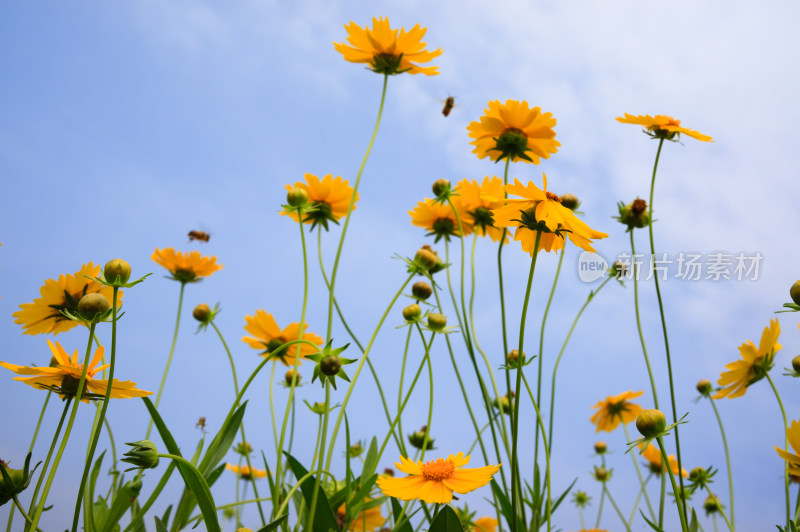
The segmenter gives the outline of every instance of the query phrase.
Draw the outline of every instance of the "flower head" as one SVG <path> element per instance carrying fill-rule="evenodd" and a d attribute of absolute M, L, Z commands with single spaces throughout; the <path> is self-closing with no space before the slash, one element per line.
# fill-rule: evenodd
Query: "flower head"
<path fill-rule="evenodd" d="M 207 257 L 202 255 L 197 251 L 186 253 L 178 251 L 176 252 L 174 248 L 157 249 L 152 254 L 151 259 L 168 270 L 172 274 L 171 278 L 182 283 L 197 282 L 202 281 L 201 277 L 206 277 L 223 268 L 223 265 L 215 263 L 217 260 L 215 256 Z"/>
<path fill-rule="evenodd" d="M 489 516 L 485 516 L 475 520 L 473 526 L 469 530 L 469 532 L 495 532 L 497 528 L 498 524 L 497 520 Z"/>
<path fill-rule="evenodd" d="M 652 444 L 649 444 L 640 455 L 646 459 L 648 467 L 653 474 L 660 475 L 664 470 L 662 456 L 658 448 Z M 678 464 L 675 455 L 668 455 L 669 465 L 672 473 L 677 475 L 679 470 Z M 684 469 L 680 469 L 682 477 L 688 477 L 688 472 Z M 639 446 L 641 449 L 642 445 Z"/>
<path fill-rule="evenodd" d="M 226 462 L 226 469 L 238 475 L 241 479 L 246 480 L 250 480 L 253 478 L 263 478 L 267 476 L 267 471 L 254 468 L 252 470 L 246 465 L 240 467 Z"/>
<path fill-rule="evenodd" d="M 381 513 L 381 506 L 379 505 L 361 511 L 352 521 L 346 529 L 351 532 L 372 532 L 383 525 L 386 519 Z M 337 511 L 337 519 L 341 527 L 345 524 L 346 516 L 346 505 L 342 504 Z M 366 498 L 365 505 L 372 499 Z"/>
<path fill-rule="evenodd" d="M 748 340 L 739 347 L 739 351 L 742 358 L 725 366 L 728 371 L 722 373 L 717 383 L 722 387 L 712 398 L 718 399 L 726 397 L 731 398 L 743 396 L 749 386 L 763 378 L 772 367 L 775 354 L 782 346 L 776 342 L 781 331 L 778 319 L 770 320 L 770 325 L 764 329 L 758 349 L 754 345 L 752 341 Z"/>
<path fill-rule="evenodd" d="M 592 239 L 607 238 L 607 234 L 594 230 L 578 218 L 573 211 L 562 205 L 558 196 L 547 190 L 547 177 L 543 175 L 543 189 L 539 189 L 532 181 L 525 187 L 516 178 L 514 184 L 505 186 L 505 191 L 522 198 L 511 198 L 503 200 L 505 205 L 492 211 L 496 227 L 516 227 L 515 240 L 521 241 L 523 250 L 533 254 L 538 230 L 542 232 L 539 244 L 539 250 L 556 251 L 564 247 L 566 236 L 576 245 L 587 251 L 596 252 L 592 246 Z"/>
<path fill-rule="evenodd" d="M 635 392 L 631 391 L 627 391 L 615 396 L 609 396 L 603 401 L 599 402 L 591 408 L 598 409 L 591 417 L 590 421 L 598 426 L 595 432 L 604 431 L 610 432 L 618 427 L 620 423 L 626 424 L 635 420 L 642 410 L 642 406 L 627 401 L 640 396 L 645 392 L 641 391 Z"/>
<path fill-rule="evenodd" d="M 788 442 L 791 446 L 795 454 L 792 454 L 776 446 L 774 447 L 780 457 L 788 462 L 788 471 L 790 475 L 800 476 L 800 421 L 795 420 L 787 430 L 786 435 Z"/>
<path fill-rule="evenodd" d="M 96 277 L 100 272 L 100 266 L 90 262 L 82 266 L 80 270 L 74 274 L 60 275 L 57 280 L 51 279 L 47 280 L 40 290 L 41 297 L 36 299 L 31 303 L 20 304 L 20 310 L 14 313 L 15 323 L 22 325 L 24 334 L 58 333 L 70 330 L 81 322 L 70 320 L 60 312 L 64 310 L 76 314 L 78 303 L 83 296 L 92 293 L 99 293 L 105 296 L 108 300 L 112 299 L 113 288 L 101 284 L 85 277 Z M 121 290 L 118 294 L 118 302 L 122 297 Z"/>
<path fill-rule="evenodd" d="M 551 113 L 542 113 L 540 107 L 530 108 L 527 101 L 507 100 L 504 105 L 498 100 L 490 101 L 479 122 L 471 122 L 467 127 L 470 137 L 474 139 L 471 143 L 476 148 L 472 151 L 480 158 L 490 157 L 495 163 L 507 157 L 513 162 L 521 160 L 531 163 L 538 164 L 541 158 L 549 158 L 550 154 L 556 153 L 560 143 L 556 141 L 554 127 L 556 122 Z"/>
<path fill-rule="evenodd" d="M 349 184 L 349 180 L 343 180 L 340 176 L 334 177 L 330 174 L 325 175 L 321 180 L 315 175 L 307 173 L 303 175 L 307 183 L 297 182 L 293 185 L 285 185 L 286 189 L 291 192 L 294 188 L 301 189 L 307 192 L 311 206 L 303 210 L 304 216 L 303 222 L 312 225 L 311 229 L 319 225 L 328 231 L 328 222 L 338 223 L 339 218 L 346 216 L 354 190 Z M 284 211 L 279 214 L 290 216 L 295 222 L 299 220 L 296 210 Z M 356 203 L 360 197 L 356 194 Z M 357 207 L 354 201 L 353 210 Z"/>
<path fill-rule="evenodd" d="M 0 361 L 0 365 L 24 377 L 13 378 L 40 389 L 49 389 L 59 394 L 62 399 L 75 397 L 83 370 L 83 364 L 79 362 L 77 348 L 71 358 L 58 342 L 54 344 L 48 339 L 48 344 L 55 362 L 55 366 L 47 367 L 34 367 L 20 366 Z M 110 366 L 106 365 L 96 366 L 103 359 L 104 349 L 101 345 L 96 351 L 87 369 L 84 387 L 81 396 L 81 400 L 88 403 L 90 399 L 102 399 L 105 395 L 108 388 L 108 380 L 94 379 L 95 375 Z M 153 393 L 137 389 L 135 383 L 131 381 L 121 381 L 114 379 L 111 385 L 111 391 L 110 398 L 120 398 L 143 397 Z"/>
<path fill-rule="evenodd" d="M 242 340 L 253 348 L 260 350 L 262 356 L 268 356 L 286 342 L 300 339 L 300 324 L 295 322 L 290 324 L 282 330 L 278 326 L 273 316 L 260 309 L 252 316 L 245 316 L 246 323 L 245 330 L 254 336 L 252 337 L 243 336 Z M 319 351 L 308 343 L 299 343 L 279 352 L 276 356 L 286 365 L 293 365 L 295 356 L 299 354 L 300 359 Z M 323 344 L 323 339 L 315 334 L 304 332 L 308 325 L 304 323 L 302 339 L 318 345 Z"/>
<path fill-rule="evenodd" d="M 645 133 L 655 138 L 678 141 L 680 134 L 686 135 L 701 141 L 708 142 L 713 141 L 712 137 L 700 133 L 696 131 L 681 126 L 680 121 L 669 116 L 663 115 L 657 115 L 654 117 L 647 115 L 641 115 L 635 116 L 625 113 L 625 117 L 616 117 L 616 120 L 622 123 L 635 124 L 644 126 Z"/>
<path fill-rule="evenodd" d="M 409 476 L 401 478 L 384 477 L 377 480 L 378 485 L 385 495 L 404 500 L 419 499 L 428 503 L 449 503 L 453 497 L 453 492 L 460 493 L 468 493 L 489 483 L 493 475 L 499 471 L 499 464 L 464 470 L 463 466 L 469 463 L 470 456 L 465 456 L 460 452 L 456 455 L 450 455 L 445 459 L 440 458 L 423 463 L 422 461 L 413 461 L 401 456 L 401 462 L 394 465 Z"/>
<path fill-rule="evenodd" d="M 417 203 L 413 210 L 408 212 L 412 219 L 412 224 L 428 230 L 427 236 L 435 236 L 435 243 L 443 238 L 448 241 L 451 236 L 462 236 L 459 230 L 459 219 L 464 236 L 472 233 L 473 228 L 468 216 L 464 203 L 460 201 L 459 197 L 455 195 L 452 199 L 458 218 L 450 204 L 439 203 L 429 198 Z"/>
<path fill-rule="evenodd" d="M 362 28 L 353 22 L 344 26 L 348 34 L 347 40 L 351 45 L 333 42 L 335 49 L 343 55 L 345 60 L 356 63 L 367 63 L 375 73 L 393 75 L 402 73 L 434 75 L 439 74 L 437 66 L 420 66 L 416 63 L 427 63 L 442 54 L 442 50 L 429 51 L 425 50 L 425 43 L 421 41 L 428 29 L 416 24 L 408 33 L 404 28 L 392 30 L 387 17 L 373 18 L 373 28 L 366 27 Z"/>
<path fill-rule="evenodd" d="M 467 221 L 471 223 L 475 232 L 483 236 L 489 236 L 494 242 L 499 242 L 504 229 L 495 227 L 491 210 L 503 207 L 503 181 L 495 176 L 490 178 L 486 176 L 480 185 L 476 180 L 465 179 L 457 183 L 456 190 L 458 194 L 458 198 L 468 216 Z M 508 240 L 508 231 L 506 236 Z"/>

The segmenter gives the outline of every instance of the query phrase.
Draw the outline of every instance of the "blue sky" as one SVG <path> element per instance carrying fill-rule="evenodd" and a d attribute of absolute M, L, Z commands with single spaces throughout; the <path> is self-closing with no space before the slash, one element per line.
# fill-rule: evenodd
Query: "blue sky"
<path fill-rule="evenodd" d="M 361 197 L 345 247 L 338 296 L 361 339 L 368 336 L 405 273 L 393 254 L 410 255 L 427 239 L 406 214 L 439 177 L 479 179 L 502 172 L 502 167 L 472 156 L 466 129 L 492 99 L 524 99 L 555 115 L 559 152 L 539 165 L 514 165 L 510 176 L 539 183 L 546 171 L 551 190 L 578 194 L 588 224 L 611 235 L 596 247 L 607 259 L 628 248 L 627 234 L 613 219 L 617 202 L 646 196 L 656 145 L 636 128 L 615 122 L 620 114 L 669 114 L 716 139 L 711 145 L 688 139 L 663 148 L 656 194 L 656 243 L 665 253 L 760 252 L 764 257 L 758 281 L 665 281 L 664 285 L 680 412 L 692 411 L 681 434 L 687 464 L 722 468 L 715 491 L 725 493 L 724 461 L 713 416 L 707 404 L 693 404 L 697 379 L 715 379 L 746 339 L 757 341 L 797 278 L 798 252 L 792 236 L 798 227 L 795 131 L 798 120 L 796 7 L 779 1 L 754 4 L 678 1 L 669 3 L 507 2 L 502 9 L 480 2 L 236 3 L 144 2 L 5 5 L 0 23 L 0 170 L 5 186 L 0 201 L 0 354 L 9 362 L 47 364 L 46 339 L 22 335 L 10 314 L 34 299 L 43 280 L 119 256 L 131 262 L 135 274 L 156 273 L 125 296 L 126 315 L 120 326 L 119 376 L 157 390 L 172 333 L 179 290 L 149 258 L 154 248 L 171 246 L 216 255 L 226 268 L 187 290 L 181 331 L 162 413 L 187 450 L 201 435 L 193 426 L 201 415 L 218 428 L 233 394 L 224 353 L 216 337 L 194 332 L 190 309 L 199 302 L 222 303 L 221 326 L 243 376 L 259 362 L 256 353 L 241 342 L 245 315 L 264 307 L 282 326 L 299 319 L 303 286 L 297 227 L 278 213 L 286 184 L 300 180 L 305 172 L 354 178 L 371 132 L 380 95 L 381 77 L 342 60 L 330 42 L 345 40 L 344 23 L 368 24 L 373 16 L 388 15 L 393 26 L 427 25 L 428 48 L 444 48 L 438 77 L 401 75 L 390 80 L 385 115 L 361 186 Z M 633 319 L 632 287 L 610 286 L 589 306 L 560 367 L 555 470 L 563 488 L 577 475 L 578 487 L 600 496 L 589 475 L 594 429 L 588 420 L 594 402 L 629 389 L 648 389 Z M 761 381 L 740 399 L 718 403 L 733 450 L 738 525 L 744 530 L 770 528 L 782 515 L 781 463 L 772 447 L 783 442 L 781 418 L 768 384 Z M 21 464 L 44 394 L 9 379 L 0 391 L 6 410 L 0 456 Z M 434 352 L 436 409 L 432 429 L 441 454 L 464 450 L 461 428 L 466 422 L 445 350 Z M 545 367 L 549 366 L 590 287 L 579 280 L 577 252 L 568 249 L 546 340 Z M 500 360 L 493 244 L 478 242 L 478 333 L 484 347 Z M 794 315 L 781 315 L 783 347 L 773 372 L 791 420 L 800 418 L 800 398 L 782 372 L 800 346 Z M 374 388 L 366 374 L 353 396 L 351 420 L 356 438 L 368 438 L 384 416 L 374 409 Z M 398 306 L 376 345 L 372 359 L 386 375 L 397 371 L 404 338 Z M 247 421 L 254 447 L 271 450 L 266 374 L 252 391 Z M 118 442 L 139 440 L 146 426 L 142 404 L 136 400 L 113 403 L 109 416 Z M 662 397 L 668 392 L 652 284 L 642 287 L 643 316 Z M 622 434 L 601 435 L 614 450 L 612 493 L 628 506 L 636 493 L 629 458 L 622 455 Z M 505 253 L 509 311 L 517 320 L 529 260 L 515 242 Z M 557 257 L 544 255 L 537 270 L 528 334 L 532 353 Z M 313 261 L 309 329 L 324 334 L 326 294 Z M 427 389 L 422 386 L 403 422 L 407 432 L 422 425 Z M 56 506 L 46 528 L 62 523 L 55 512 L 71 512 L 72 494 L 65 489 L 50 496 Z M 70 352 L 85 346 L 85 331 L 76 329 L 56 337 Z M 67 453 L 78 458 L 89 428 L 82 419 Z M 315 421 L 298 434 L 298 455 L 310 454 Z M 200 246 L 186 242 L 191 228 L 211 232 L 211 242 Z M 571 509 L 559 511 L 558 526 L 575 530 L 579 524 Z M 68 459 L 56 480 L 63 483 L 83 465 Z M 443 98 L 454 95 L 457 106 L 446 120 L 440 113 Z M 322 242 L 329 265 L 338 233 L 335 229 Z M 220 480 L 218 503 L 228 502 L 233 482 Z M 300 389 L 301 399 L 321 400 L 317 384 Z M 44 431 L 52 430 L 59 412 L 50 407 Z M 481 507 L 482 491 L 465 497 L 470 506 Z M 605 527 L 617 529 L 613 514 L 606 510 Z M 337 327 L 333 336 L 344 344 L 346 333 Z M 638 249 L 646 248 L 645 234 L 637 234 Z"/>

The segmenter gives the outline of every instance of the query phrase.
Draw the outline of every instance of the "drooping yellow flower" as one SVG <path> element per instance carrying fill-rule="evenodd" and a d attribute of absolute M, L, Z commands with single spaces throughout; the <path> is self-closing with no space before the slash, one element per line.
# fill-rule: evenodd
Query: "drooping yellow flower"
<path fill-rule="evenodd" d="M 362 28 L 353 22 L 344 26 L 348 34 L 347 40 L 352 46 L 342 43 L 333 43 L 336 50 L 342 54 L 347 61 L 368 64 L 375 73 L 391 75 L 403 73 L 434 75 L 439 74 L 437 66 L 420 66 L 416 63 L 427 63 L 442 54 L 442 50 L 426 51 L 425 43 L 421 41 L 428 29 L 416 24 L 408 33 L 404 28 L 392 30 L 387 17 L 373 18 L 373 28 L 366 27 Z"/>
<path fill-rule="evenodd" d="M 76 396 L 84 364 L 80 363 L 77 348 L 71 358 L 57 341 L 54 345 L 49 339 L 48 342 L 55 364 L 49 367 L 34 367 L 20 366 L 0 361 L 0 365 L 22 376 L 12 378 L 38 388 L 51 390 L 59 394 L 62 399 Z M 106 394 L 108 387 L 108 379 L 95 379 L 94 376 L 110 365 L 96 366 L 103 358 L 104 348 L 99 346 L 89 364 L 86 374 L 81 400 L 88 403 L 89 400 L 102 399 Z M 135 382 L 112 379 L 110 398 L 120 398 L 143 397 L 154 393 L 137 389 Z"/>
<path fill-rule="evenodd" d="M 197 282 L 201 281 L 201 278 L 209 276 L 223 268 L 223 264 L 216 264 L 217 259 L 215 256 L 207 257 L 202 255 L 197 251 L 186 253 L 171 248 L 157 249 L 151 254 L 151 259 L 171 272 L 171 278 L 182 283 Z"/>
<path fill-rule="evenodd" d="M 361 532 L 359 531 L 372 532 L 380 527 L 386 522 L 386 518 L 381 513 L 381 505 L 361 511 L 359 514 L 350 524 L 347 529 L 351 532 Z M 342 504 L 337 511 L 337 515 L 340 525 L 344 524 L 346 517 L 346 505 Z M 366 501 L 371 500 L 367 497 Z"/>
<path fill-rule="evenodd" d="M 76 314 L 79 300 L 85 295 L 91 293 L 99 293 L 103 295 L 111 302 L 114 290 L 84 276 L 96 277 L 100 272 L 100 266 L 89 263 L 83 265 L 79 271 L 74 274 L 60 275 L 57 280 L 48 279 L 40 289 L 41 298 L 37 298 L 31 303 L 20 304 L 20 310 L 14 313 L 15 323 L 22 325 L 24 334 L 36 334 L 49 333 L 56 334 L 70 330 L 81 322 L 70 320 L 60 313 L 61 309 Z M 118 292 L 118 304 L 122 298 L 122 291 Z"/>
<path fill-rule="evenodd" d="M 448 241 L 450 236 L 461 236 L 459 230 L 459 218 L 464 236 L 473 233 L 473 228 L 465 206 L 458 196 L 453 196 L 452 201 L 458 215 L 457 219 L 452 207 L 447 203 L 436 202 L 429 198 L 417 203 L 413 210 L 407 212 L 411 217 L 413 225 L 429 230 L 428 235 L 435 235 L 435 243 L 442 238 Z"/>
<path fill-rule="evenodd" d="M 475 146 L 473 152 L 480 158 L 488 157 L 496 162 L 504 158 L 510 158 L 512 162 L 523 160 L 530 163 L 539 164 L 541 158 L 549 158 L 550 154 L 556 153 L 560 143 L 555 140 L 556 133 L 552 128 L 557 124 L 551 113 L 542 113 L 540 107 L 530 108 L 527 101 L 508 100 L 503 105 L 498 99 L 490 102 L 479 122 L 471 122 L 467 127 L 470 137 L 474 139 L 471 144 Z"/>
<path fill-rule="evenodd" d="M 325 175 L 321 181 L 316 175 L 306 173 L 304 176 L 306 183 L 296 182 L 294 186 L 307 192 L 313 209 L 304 213 L 303 223 L 312 224 L 312 230 L 316 225 L 320 225 L 327 230 L 329 220 L 337 224 L 339 219 L 347 215 L 348 209 L 354 189 L 350 187 L 348 180 L 343 180 L 340 176 L 334 177 L 330 174 Z M 289 216 L 296 221 L 298 221 L 297 211 L 281 211 L 280 214 Z M 288 192 L 293 189 L 292 185 L 284 185 Z M 356 201 L 353 205 L 353 211 L 360 196 L 356 195 Z"/>
<path fill-rule="evenodd" d="M 642 391 L 635 392 L 631 391 L 627 391 L 615 396 L 609 396 L 603 401 L 599 402 L 591 408 L 599 410 L 591 416 L 590 421 L 597 426 L 596 432 L 603 431 L 611 432 L 618 427 L 620 423 L 626 424 L 635 420 L 642 410 L 640 405 L 628 402 L 628 400 L 641 396 L 644 392 Z"/>
<path fill-rule="evenodd" d="M 290 324 L 282 330 L 278 326 L 273 316 L 262 309 L 258 309 L 253 316 L 245 316 L 246 324 L 244 329 L 255 337 L 244 336 L 242 340 L 253 348 L 261 351 L 261 356 L 268 356 L 286 342 L 298 340 L 300 335 L 300 324 L 296 322 Z M 308 355 L 315 353 L 319 350 L 306 343 L 292 345 L 275 356 L 285 365 L 293 365 L 295 356 L 298 352 L 301 360 Z M 324 342 L 322 338 L 313 333 L 305 332 L 308 324 L 303 324 L 303 339 L 320 345 Z"/>
<path fill-rule="evenodd" d="M 772 319 L 768 327 L 764 328 L 758 350 L 752 341 L 748 340 L 739 347 L 739 351 L 742 358 L 725 366 L 728 371 L 722 373 L 717 383 L 722 387 L 712 398 L 718 399 L 726 397 L 733 398 L 743 396 L 750 385 L 763 378 L 772 366 L 775 354 L 782 346 L 776 342 L 781 331 L 778 319 Z"/>
<path fill-rule="evenodd" d="M 468 493 L 489 483 L 493 475 L 499 471 L 499 465 L 493 465 L 470 469 L 463 469 L 463 466 L 469 463 L 470 456 L 465 456 L 460 452 L 456 455 L 450 454 L 446 460 L 441 458 L 424 463 L 420 461 L 415 462 L 401 456 L 401 462 L 394 465 L 409 476 L 401 478 L 384 477 L 377 480 L 378 485 L 385 495 L 404 500 L 418 499 L 428 503 L 449 503 L 453 497 L 453 492 L 460 493 Z"/>
<path fill-rule="evenodd" d="M 246 466 L 237 466 L 226 462 L 226 469 L 238 475 L 241 479 L 246 480 L 250 480 L 253 478 L 263 478 L 267 476 L 267 471 L 254 468 L 251 471 L 250 467 Z"/>
<path fill-rule="evenodd" d="M 634 124 L 644 126 L 647 134 L 656 138 L 662 138 L 668 140 L 675 140 L 681 134 L 687 135 L 700 141 L 708 142 L 713 141 L 712 137 L 703 134 L 696 131 L 681 126 L 680 121 L 669 116 L 663 115 L 657 115 L 654 117 L 647 115 L 640 115 L 636 116 L 625 113 L 625 117 L 616 117 L 616 120 L 622 123 Z"/>
<path fill-rule="evenodd" d="M 470 528 L 470 532 L 496 532 L 496 528 L 498 525 L 498 521 L 491 517 L 486 516 L 479 518 L 474 521 L 474 525 Z"/>
<path fill-rule="evenodd" d="M 790 475 L 796 476 L 800 476 L 800 421 L 793 421 L 786 432 L 786 436 L 795 454 L 792 454 L 776 446 L 774 447 L 780 457 L 788 462 L 788 470 Z"/>
<path fill-rule="evenodd" d="M 660 475 L 664 471 L 662 456 L 660 450 L 651 443 L 645 449 L 642 453 L 641 456 L 646 459 L 649 470 L 656 475 Z M 668 455 L 668 457 L 670 468 L 673 474 L 678 474 L 679 468 L 675 455 Z M 681 475 L 684 477 L 688 477 L 688 473 L 685 469 L 681 469 Z M 642 445 L 640 443 L 639 448 L 641 449 Z"/>
<path fill-rule="evenodd" d="M 576 216 L 573 211 L 562 205 L 559 196 L 547 190 L 547 177 L 543 175 L 543 189 L 539 189 L 532 181 L 525 186 L 515 178 L 514 184 L 505 185 L 505 191 L 510 194 L 522 197 L 524 199 L 510 198 L 503 200 L 505 205 L 492 211 L 495 227 L 516 227 L 515 240 L 521 241 L 523 250 L 533 254 L 538 226 L 543 231 L 540 239 L 539 250 L 552 251 L 563 249 L 566 236 L 576 245 L 587 251 L 596 252 L 592 246 L 592 239 L 607 238 L 607 234 L 594 230 Z M 500 198 L 486 198 L 491 200 Z"/>
<path fill-rule="evenodd" d="M 483 236 L 490 236 L 493 241 L 499 242 L 504 229 L 495 227 L 491 211 L 503 206 L 503 181 L 496 176 L 490 177 L 486 176 L 480 185 L 476 180 L 465 179 L 458 182 L 455 190 L 458 196 L 454 196 L 462 205 L 467 214 L 475 232 Z M 506 237 L 506 242 L 511 234 L 507 230 Z M 488 198 L 498 198 L 493 200 Z"/>

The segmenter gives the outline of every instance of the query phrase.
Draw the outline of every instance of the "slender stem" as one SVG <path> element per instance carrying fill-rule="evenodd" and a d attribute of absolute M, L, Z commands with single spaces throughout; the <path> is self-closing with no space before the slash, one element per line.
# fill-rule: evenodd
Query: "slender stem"
<path fill-rule="evenodd" d="M 324 400 L 325 411 L 322 417 L 322 427 L 320 433 L 318 455 L 318 469 L 322 469 L 323 461 L 325 458 L 325 447 L 330 408 L 330 391 L 331 385 L 327 378 L 325 381 L 325 402 Z M 315 478 L 315 485 L 308 518 L 306 522 L 306 530 L 313 530 L 314 517 L 317 504 L 318 496 L 320 489 L 320 477 Z M 327 458 L 329 462 L 333 451 L 333 445 L 332 445 Z M 324 468 L 329 471 L 329 464 Z M 335 438 L 332 438 L 332 443 L 335 443 Z M 345 409 L 342 406 L 342 411 Z"/>
<path fill-rule="evenodd" d="M 144 518 L 147 511 L 157 499 L 170 477 L 176 466 L 175 462 L 170 462 L 167 468 L 156 486 L 150 496 L 134 517 L 131 522 L 122 532 L 127 532 L 132 530 L 137 523 L 141 523 L 142 519 Z"/>
<path fill-rule="evenodd" d="M 180 320 L 185 287 L 187 283 L 181 282 L 178 307 L 176 320 L 172 343 L 160 385 L 156 397 L 154 404 L 155 408 L 157 409 L 159 405 L 173 356 L 179 331 Z M 148 439 L 153 425 L 152 417 L 149 422 L 145 437 L 145 439 Z"/>
<path fill-rule="evenodd" d="M 646 477 L 642 486 L 641 486 L 633 505 L 630 515 L 627 522 L 630 527 L 636 515 L 636 511 L 638 508 L 639 502 L 643 493 L 646 491 L 646 486 L 652 477 L 652 473 Z"/>
<path fill-rule="evenodd" d="M 20 513 L 29 525 L 32 521 L 28 514 L 24 510 L 18 499 L 17 494 L 12 494 L 12 498 L 15 506 Z M 37 532 L 42 530 L 36 527 Z M 13 511 L 10 510 L 10 514 L 13 515 Z"/>
<path fill-rule="evenodd" d="M 630 452 L 630 456 L 631 456 L 640 486 L 644 493 L 646 503 L 652 519 L 655 520 L 655 514 L 648 494 L 646 490 L 646 485 L 644 481 L 636 458 L 639 454 L 636 452 Z M 623 428 L 625 433 L 626 442 L 631 441 L 627 427 L 624 421 L 622 421 Z M 669 464 L 667 460 L 666 464 Z"/>
<path fill-rule="evenodd" d="M 209 322 L 217 334 L 219 338 L 222 343 L 227 355 L 231 369 L 235 394 L 238 395 L 239 391 L 235 365 L 231 352 L 223 336 L 217 326 L 213 319 Z"/>
<path fill-rule="evenodd" d="M 48 390 L 46 397 L 39 416 L 31 442 L 29 446 L 28 453 L 32 452 L 36 442 L 38 434 L 44 414 L 53 391 Z M 11 526 L 13 521 L 14 511 L 10 509 L 9 516 L 7 526 L 7 531 L 11 531 Z M 45 464 L 45 468 L 47 467 Z"/>
<path fill-rule="evenodd" d="M 672 485 L 681 524 L 681 530 L 684 532 L 688 532 L 688 524 L 685 516 L 686 512 L 685 507 L 685 502 L 683 497 L 684 493 L 682 489 L 677 484 L 667 455 L 665 451 L 661 435 L 656 438 L 661 454 L 663 467 L 662 472 L 665 470 L 669 476 Z M 678 472 L 682 471 L 679 466 Z"/>
<path fill-rule="evenodd" d="M 653 395 L 655 409 L 659 409 L 657 393 L 656 387 L 643 333 L 640 314 L 638 291 L 638 276 L 636 260 L 635 259 L 636 255 L 633 230 L 629 230 L 630 236 L 632 264 L 631 263 L 634 289 L 634 303 L 637 328 L 643 354 L 645 361 Z"/>
<path fill-rule="evenodd" d="M 412 331 L 412 326 L 409 325 L 404 346 L 403 356 L 401 364 L 401 368 L 399 378 L 397 402 L 397 429 L 401 436 L 404 434 L 402 427 L 401 407 L 403 395 L 403 389 L 404 377 L 408 355 L 408 353 Z M 423 340 L 423 345 L 425 345 L 424 338 Z"/>
<path fill-rule="evenodd" d="M 605 499 L 606 490 L 604 488 L 601 493 L 600 504 L 599 502 L 598 512 L 596 520 L 595 527 L 594 528 L 598 529 L 600 525 L 601 517 L 603 508 L 603 504 Z"/>
<path fill-rule="evenodd" d="M 728 528 L 731 532 L 734 532 L 734 528 L 731 521 L 728 518 L 724 512 L 722 508 L 720 508 L 718 513 L 720 513 L 725 521 Z M 713 496 L 713 494 L 708 486 L 706 484 L 705 488 L 708 494 L 712 496 Z M 716 528 L 716 520 L 714 523 L 715 525 L 715 530 Z"/>
<path fill-rule="evenodd" d="M 48 470 L 48 467 L 65 419 L 71 403 L 72 398 L 67 398 L 65 402 L 64 408 L 55 432 L 45 460 L 44 465 L 41 471 L 31 499 L 31 502 L 28 513 L 32 513 L 34 511 L 38 493 L 45 478 L 45 474 Z"/>
<path fill-rule="evenodd" d="M 610 492 L 607 487 L 606 483 L 603 483 L 603 488 L 608 498 L 620 519 L 628 532 L 630 532 L 630 527 L 624 517 L 624 516 L 617 505 L 612 497 Z"/>
<path fill-rule="evenodd" d="M 729 486 L 730 508 L 730 521 L 733 529 L 735 525 L 734 508 L 734 493 L 732 475 L 732 471 L 729 450 L 723 424 L 714 400 L 710 395 L 709 399 L 720 429 L 725 454 Z"/>
<path fill-rule="evenodd" d="M 434 397 L 434 385 L 432 367 L 429 354 L 435 336 L 435 332 L 432 332 L 430 341 L 426 348 L 426 357 L 428 369 L 429 383 L 429 391 L 428 410 L 425 433 L 422 444 L 420 460 L 423 460 L 425 455 L 430 438 Z M 415 323 L 416 327 L 424 346 L 425 344 L 425 339 L 419 323 Z M 401 419 L 399 415 L 397 419 Z"/>
<path fill-rule="evenodd" d="M 782 414 L 784 429 L 784 451 L 788 452 L 788 428 L 787 417 L 785 411 L 784 406 L 776 388 L 771 378 L 767 372 L 766 377 L 771 386 L 779 405 Z M 786 515 L 787 521 L 786 526 L 788 530 L 791 519 L 791 505 L 789 489 L 789 483 L 788 462 L 783 461 L 784 467 L 784 481 L 786 505 Z"/>
<path fill-rule="evenodd" d="M 551 488 L 551 478 L 550 455 L 548 443 L 543 424 L 542 417 L 538 408 L 538 404 L 534 399 L 530 387 L 524 374 L 521 372 L 523 381 L 527 390 L 534 407 L 536 415 L 537 425 L 541 428 L 546 461 L 546 479 L 547 491 L 546 514 L 548 525 L 548 532 L 551 528 L 552 501 Z"/>

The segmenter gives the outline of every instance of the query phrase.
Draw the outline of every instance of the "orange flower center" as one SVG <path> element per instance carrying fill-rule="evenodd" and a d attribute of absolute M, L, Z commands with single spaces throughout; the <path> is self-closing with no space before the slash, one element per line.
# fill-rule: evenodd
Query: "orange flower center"
<path fill-rule="evenodd" d="M 440 481 L 451 477 L 455 469 L 454 464 L 449 460 L 445 460 L 440 458 L 436 460 L 432 460 L 421 466 L 422 475 L 427 480 Z"/>
<path fill-rule="evenodd" d="M 561 198 L 557 195 L 551 192 L 547 191 L 545 193 L 547 199 L 561 203 Z"/>

